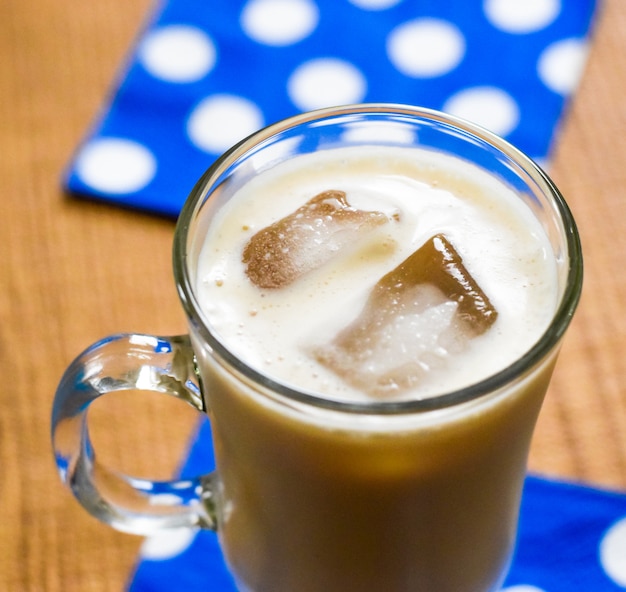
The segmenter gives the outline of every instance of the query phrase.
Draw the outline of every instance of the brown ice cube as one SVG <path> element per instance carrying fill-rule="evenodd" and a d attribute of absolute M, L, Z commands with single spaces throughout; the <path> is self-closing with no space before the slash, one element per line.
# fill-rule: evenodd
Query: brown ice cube
<path fill-rule="evenodd" d="M 488 329 L 496 319 L 497 312 L 486 295 L 466 269 L 460 256 L 454 247 L 443 234 L 436 234 L 393 270 L 382 278 L 375 287 L 372 297 L 377 300 L 376 305 L 388 306 L 392 299 L 412 286 L 423 284 L 431 284 L 439 288 L 447 298 L 458 304 L 458 312 L 461 317 L 477 335 Z"/>
<path fill-rule="evenodd" d="M 383 212 L 354 209 L 349 203 L 345 191 L 329 190 L 315 196 L 294 212 L 256 233 L 245 246 L 242 258 L 249 279 L 259 288 L 280 288 L 288 285 L 304 274 L 321 266 L 329 260 L 342 248 L 350 244 L 366 232 L 387 222 L 389 218 Z"/>
<path fill-rule="evenodd" d="M 372 394 L 381 395 L 402 392 L 419 384 L 429 373 L 445 367 L 449 356 L 464 349 L 471 338 L 485 332 L 496 320 L 497 312 L 486 295 L 466 269 L 459 254 L 444 235 L 439 234 L 433 237 L 379 281 L 374 287 L 363 310 L 355 321 L 339 333 L 331 343 L 315 350 L 314 355 L 318 360 L 354 386 Z"/>

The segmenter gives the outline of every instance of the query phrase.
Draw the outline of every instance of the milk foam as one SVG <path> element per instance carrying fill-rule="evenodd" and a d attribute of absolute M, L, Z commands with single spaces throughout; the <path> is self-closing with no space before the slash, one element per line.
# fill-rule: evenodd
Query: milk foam
<path fill-rule="evenodd" d="M 252 367 L 278 381 L 331 398 L 361 400 L 365 397 L 315 361 L 310 348 L 328 342 L 360 312 L 370 291 L 377 281 L 438 232 L 446 235 L 462 257 L 465 266 L 489 298 L 498 312 L 497 322 L 485 334 L 472 340 L 470 347 L 456 358 L 445 372 L 434 373 L 407 397 L 421 398 L 454 390 L 478 381 L 502 369 L 526 352 L 547 328 L 556 305 L 557 281 L 555 259 L 545 233 L 530 211 L 513 190 L 475 166 L 455 158 L 414 148 L 370 148 L 359 147 L 323 151 L 293 159 L 261 173 L 244 186 L 218 211 L 211 222 L 198 260 L 197 295 L 209 324 L 228 349 Z M 256 232 L 296 210 L 314 195 L 329 189 L 344 190 L 352 207 L 385 212 L 392 221 L 372 231 L 367 239 L 339 252 L 334 260 L 281 289 L 259 289 L 247 278 L 241 259 L 244 246 Z"/>

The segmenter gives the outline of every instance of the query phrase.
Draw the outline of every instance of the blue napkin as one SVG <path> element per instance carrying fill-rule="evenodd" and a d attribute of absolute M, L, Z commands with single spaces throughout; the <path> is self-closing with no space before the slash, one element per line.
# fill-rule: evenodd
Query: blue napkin
<path fill-rule="evenodd" d="M 596 0 L 312 0 L 171 0 L 164 2 L 140 35 L 109 103 L 71 160 L 63 183 L 71 193 L 175 217 L 198 177 L 224 150 L 258 128 L 302 111 L 355 102 L 389 102 L 414 104 L 451 112 L 486 126 L 544 164 L 566 101 L 574 90 L 583 66 Z"/>
<path fill-rule="evenodd" d="M 523 495 L 517 551 L 503 590 L 510 592 L 614 592 L 626 590 L 626 495 L 530 476 L 526 481 Z M 172 592 L 180 590 L 187 592 L 237 592 L 226 567 L 214 533 L 201 530 L 182 529 L 145 539 L 138 563 L 129 585 L 128 592 Z M 213 468 L 210 426 L 208 420 L 202 420 L 191 451 L 182 472 L 184 476 L 204 474 Z"/>

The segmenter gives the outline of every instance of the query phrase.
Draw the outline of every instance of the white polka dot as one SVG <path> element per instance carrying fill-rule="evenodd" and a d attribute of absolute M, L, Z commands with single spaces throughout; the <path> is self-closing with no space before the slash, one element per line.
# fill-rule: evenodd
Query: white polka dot
<path fill-rule="evenodd" d="M 600 561 L 607 575 L 619 586 L 626 587 L 626 518 L 623 518 L 612 526 L 606 533 L 603 538 L 600 545 Z"/>
<path fill-rule="evenodd" d="M 288 93 L 293 103 L 303 111 L 307 111 L 320 108 L 362 102 L 367 90 L 367 82 L 360 70 L 350 63 L 346 61 L 333 58 L 321 58 L 306 62 L 297 68 L 288 79 L 287 86 Z"/>
<path fill-rule="evenodd" d="M 81 149 L 77 157 L 75 165 L 76 172 L 83 182 L 98 191 L 113 194 L 123 194 L 135 192 L 146 186 L 155 175 L 157 167 L 156 160 L 152 153 L 142 145 L 136 142 L 120 138 L 106 138 L 92 141 Z"/>
<path fill-rule="evenodd" d="M 538 62 L 538 70 L 539 76 L 545 85 L 553 91 L 562 95 L 567 95 L 573 91 L 581 78 L 587 55 L 587 44 L 581 40 L 572 38 L 553 43 L 544 50 Z"/>
<path fill-rule="evenodd" d="M 495 87 L 474 87 L 461 91 L 454 95 L 445 103 L 443 110 L 451 114 L 467 120 L 486 128 L 494 133 L 503 137 L 508 135 L 518 124 L 520 115 L 518 105 L 512 97 L 502 90 Z"/>
<path fill-rule="evenodd" d="M 491 23 L 498 28 L 510 33 L 521 34 L 537 31 L 549 26 L 559 15 L 561 8 L 561 0 L 485 0 L 484 7 L 485 14 Z"/>
<path fill-rule="evenodd" d="M 183 553 L 191 544 L 195 537 L 197 530 L 189 528 L 177 528 L 163 531 L 146 538 L 141 546 L 140 553 L 143 558 L 148 560 L 157 561 L 171 559 Z"/>
<path fill-rule="evenodd" d="M 365 124 L 361 123 L 354 126 L 347 124 L 345 130 L 342 134 L 342 139 L 349 143 L 363 144 L 374 143 L 374 144 L 389 143 L 396 145 L 410 145 L 416 143 L 416 137 L 415 130 L 409 125 L 400 123 L 378 122 L 372 122 Z"/>
<path fill-rule="evenodd" d="M 360 8 L 367 10 L 381 10 L 389 8 L 398 4 L 402 0 L 349 0 L 352 4 Z"/>
<path fill-rule="evenodd" d="M 261 43 L 273 46 L 286 46 L 297 42 L 307 37 L 317 26 L 319 15 L 317 7 L 313 1 L 309 0 L 250 0 L 244 8 L 241 14 L 241 26 L 245 33 L 251 38 Z"/>
<path fill-rule="evenodd" d="M 190 115 L 187 124 L 187 134 L 194 145 L 203 150 L 213 154 L 220 154 L 264 125 L 263 115 L 258 107 L 252 102 L 242 97 L 224 94 L 216 94 L 208 97 L 198 104 Z"/>
<path fill-rule="evenodd" d="M 172 25 L 155 30 L 151 33 L 140 43 L 138 51 L 138 58 L 146 70 L 156 77 L 170 82 L 181 83 L 198 81 L 214 68 L 216 60 L 216 51 L 214 43 L 208 35 L 195 27 L 179 25 Z"/>
<path fill-rule="evenodd" d="M 387 54 L 394 66 L 405 75 L 413 77 L 436 77 L 447 73 L 456 67 L 463 58 L 465 51 L 465 40 L 461 32 L 452 24 L 442 20 L 427 18 L 405 22 L 395 28 L 390 34 L 387 40 Z"/>
<path fill-rule="evenodd" d="M 551 161 L 549 157 L 545 156 L 541 157 L 537 156 L 531 159 L 544 171 L 548 173 L 551 167 Z"/>
<path fill-rule="evenodd" d="M 504 588 L 499 592 L 544 592 L 544 590 L 540 588 L 530 585 L 516 585 L 511 587 Z"/>

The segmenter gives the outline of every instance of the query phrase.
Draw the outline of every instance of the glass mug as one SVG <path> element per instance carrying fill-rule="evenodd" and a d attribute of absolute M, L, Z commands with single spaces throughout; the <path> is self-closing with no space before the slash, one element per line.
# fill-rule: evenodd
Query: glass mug
<path fill-rule="evenodd" d="M 562 340 L 578 302 L 582 283 L 582 256 L 575 223 L 556 187 L 532 161 L 501 139 L 472 124 L 438 112 L 401 105 L 375 104 L 332 108 L 299 115 L 258 131 L 222 155 L 196 184 L 179 218 L 174 239 L 174 276 L 188 320 L 189 336 L 115 335 L 93 345 L 73 362 L 59 383 L 52 415 L 53 448 L 62 480 L 90 513 L 119 530 L 143 535 L 183 526 L 216 529 L 228 564 L 240 590 L 254 592 L 409 591 L 428 592 L 487 592 L 499 589 L 513 554 L 521 493 L 532 433 Z M 423 400 L 354 402 L 332 400 L 276 382 L 233 354 L 212 329 L 199 304 L 195 286 L 199 250 L 206 228 L 220 204 L 261 171 L 298 155 L 329 148 L 378 142 L 383 146 L 412 144 L 463 157 L 509 185 L 529 206 L 550 240 L 558 271 L 558 300 L 550 325 L 535 345 L 508 367 L 471 386 Z M 126 389 L 154 390 L 181 398 L 211 418 L 217 471 L 194 479 L 157 483 L 116 474 L 98 463 L 86 429 L 88 405 L 103 394 Z M 372 140 L 373 128 L 381 139 Z"/>

